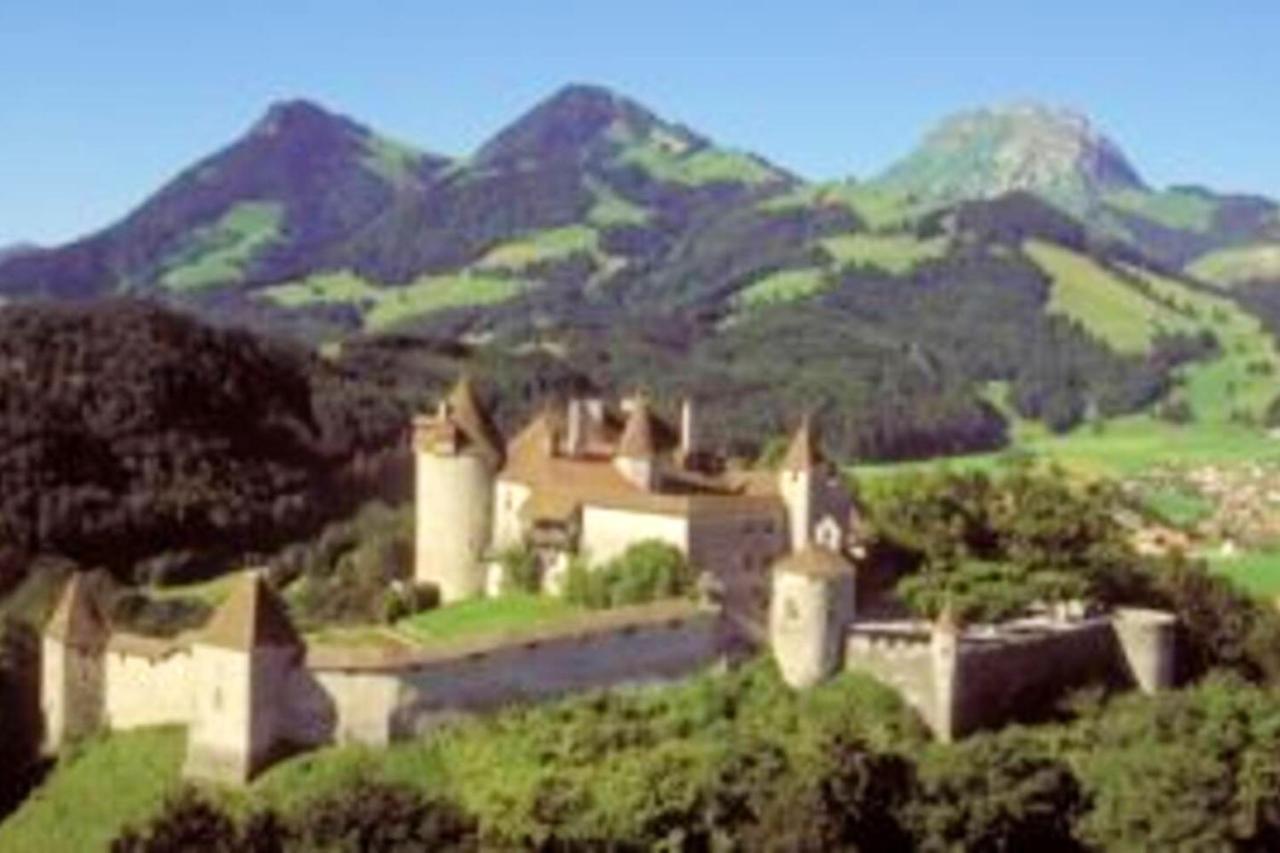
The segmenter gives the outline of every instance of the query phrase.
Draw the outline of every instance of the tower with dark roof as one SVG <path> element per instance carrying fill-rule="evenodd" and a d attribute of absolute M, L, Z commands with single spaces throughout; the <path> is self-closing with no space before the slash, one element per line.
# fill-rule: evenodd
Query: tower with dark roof
<path fill-rule="evenodd" d="M 248 571 L 236 580 L 235 586 L 191 645 L 193 703 L 183 775 L 188 778 L 234 783 L 244 783 L 276 757 L 286 743 L 290 727 L 288 690 L 304 654 L 304 647 L 287 614 L 285 606 L 258 571 Z"/>
<path fill-rule="evenodd" d="M 91 734 L 102 725 L 105 694 L 105 673 L 104 650 L 111 630 L 83 576 L 76 572 L 67 583 L 52 616 L 45 627 L 42 643 L 41 705 L 44 718 L 45 749 L 52 753 L 67 743 Z"/>
<path fill-rule="evenodd" d="M 436 585 L 445 604 L 479 595 L 485 586 L 482 559 L 490 541 L 495 479 L 505 459 L 502 439 L 475 394 L 469 380 L 464 376 L 434 414 L 414 419 L 414 440 L 416 499 L 416 540 L 415 577 L 418 582 Z"/>

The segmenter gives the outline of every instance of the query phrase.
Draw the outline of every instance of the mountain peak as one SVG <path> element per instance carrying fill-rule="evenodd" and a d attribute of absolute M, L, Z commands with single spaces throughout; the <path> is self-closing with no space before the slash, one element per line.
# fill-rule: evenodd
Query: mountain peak
<path fill-rule="evenodd" d="M 1083 113 L 1036 102 L 1020 102 L 960 112 L 942 120 L 915 151 L 889 169 L 880 179 L 884 184 L 919 197 L 943 202 L 992 197 L 1020 189 L 1032 192 L 1071 209 L 1086 210 L 1102 195 L 1113 190 L 1145 190 L 1145 184 L 1122 150 Z"/>
<path fill-rule="evenodd" d="M 356 129 L 360 126 L 348 118 L 331 111 L 313 101 L 302 99 L 290 99 L 272 102 L 264 114 L 253 126 L 251 134 L 265 137 L 335 128 Z"/>
<path fill-rule="evenodd" d="M 656 128 L 661 128 L 669 135 L 678 136 L 685 147 L 694 147 L 704 142 L 686 129 L 665 122 L 642 104 L 602 86 L 576 83 L 565 86 L 537 104 L 482 147 L 476 154 L 476 162 L 492 164 L 530 159 L 544 160 L 580 156 L 600 140 L 644 137 Z"/>

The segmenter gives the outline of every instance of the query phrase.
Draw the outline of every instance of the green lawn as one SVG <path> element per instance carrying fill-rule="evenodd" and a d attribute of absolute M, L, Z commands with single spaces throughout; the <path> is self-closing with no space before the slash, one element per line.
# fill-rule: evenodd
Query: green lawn
<path fill-rule="evenodd" d="M 566 616 L 581 612 L 579 608 L 553 596 L 542 596 L 524 593 L 510 593 L 494 598 L 481 598 L 445 606 L 409 617 L 396 624 L 396 630 L 419 642 L 439 642 L 464 637 L 517 631 L 554 622 Z"/>
<path fill-rule="evenodd" d="M 284 216 L 283 206 L 275 202 L 243 202 L 235 205 L 215 222 L 193 231 L 183 248 L 165 262 L 166 270 L 160 281 L 164 287 L 178 291 L 192 291 L 219 284 L 239 281 L 248 263 L 263 249 L 278 239 Z"/>
<path fill-rule="evenodd" d="M 1280 596 L 1280 551 L 1268 551 L 1247 553 L 1234 557 L 1215 557 L 1210 559 L 1210 566 L 1222 576 L 1227 577 L 1242 587 L 1260 596 L 1270 599 L 1274 599 Z"/>
<path fill-rule="evenodd" d="M 48 780 L 8 819 L 0 824 L 0 852 L 11 853 L 78 853 L 104 850 L 124 825 L 141 820 L 155 812 L 167 793 L 177 785 L 185 748 L 185 732 L 179 727 L 141 729 L 93 738 L 63 758 Z"/>

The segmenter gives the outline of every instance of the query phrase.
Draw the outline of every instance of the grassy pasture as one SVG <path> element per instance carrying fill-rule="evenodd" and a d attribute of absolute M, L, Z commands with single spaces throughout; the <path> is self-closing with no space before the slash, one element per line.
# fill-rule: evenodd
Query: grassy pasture
<path fill-rule="evenodd" d="M 192 232 L 186 245 L 166 264 L 167 270 L 159 281 L 164 287 L 177 291 L 192 291 L 219 284 L 239 281 L 254 256 L 278 238 L 284 215 L 283 206 L 273 202 L 243 202 L 233 206 L 217 221 Z"/>

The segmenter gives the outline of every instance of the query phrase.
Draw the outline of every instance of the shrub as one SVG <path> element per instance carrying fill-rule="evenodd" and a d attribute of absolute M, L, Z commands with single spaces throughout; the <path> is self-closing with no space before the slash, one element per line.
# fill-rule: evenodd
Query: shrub
<path fill-rule="evenodd" d="M 476 849 L 475 821 L 448 800 L 427 797 L 408 787 L 364 780 L 313 801 L 296 818 L 297 831 L 312 849 L 348 851 L 387 851 L 414 850 L 451 851 Z"/>
<path fill-rule="evenodd" d="M 541 574 L 537 555 L 531 548 L 522 545 L 507 548 L 498 555 L 498 560 L 502 570 L 502 584 L 503 592 L 523 592 L 535 594 L 541 590 Z"/>
<path fill-rule="evenodd" d="M 693 591 L 695 575 L 682 553 L 672 545 L 656 540 L 646 540 L 632 545 L 619 557 L 593 570 L 580 566 L 571 566 L 566 585 L 566 598 L 572 602 L 593 608 L 604 608 L 638 604 L 686 594 Z"/>

